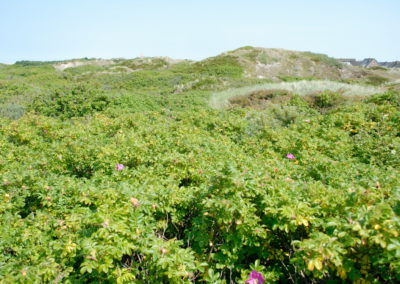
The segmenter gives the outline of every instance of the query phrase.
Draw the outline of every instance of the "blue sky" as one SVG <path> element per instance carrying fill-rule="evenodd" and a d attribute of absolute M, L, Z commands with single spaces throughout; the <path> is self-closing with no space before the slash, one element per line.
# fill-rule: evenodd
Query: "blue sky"
<path fill-rule="evenodd" d="M 205 0 L 200 1 L 180 0 L 159 1 L 111 0 L 0 0 L 0 62 L 12 63 L 18 60 L 51 60 L 90 57 L 112 58 L 117 57 L 133 58 L 141 55 L 148 56 L 167 56 L 178 58 L 200 59 L 211 56 L 246 45 L 269 47 L 324 53 L 336 57 L 354 57 L 360 59 L 366 57 L 374 57 L 381 61 L 390 60 L 400 60 L 400 0 L 319 0 L 280 0 L 215 1 Z"/>

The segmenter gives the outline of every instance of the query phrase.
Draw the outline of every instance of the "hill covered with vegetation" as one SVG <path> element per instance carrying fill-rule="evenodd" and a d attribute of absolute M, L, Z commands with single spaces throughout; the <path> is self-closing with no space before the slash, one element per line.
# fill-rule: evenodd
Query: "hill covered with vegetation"
<path fill-rule="evenodd" d="M 264 279 L 266 283 L 383 283 L 397 283 L 400 279 L 400 102 L 398 70 L 368 69 L 343 65 L 326 55 L 273 49 L 245 47 L 200 61 L 174 60 L 166 57 L 126 59 L 85 59 L 50 62 L 22 61 L 12 65 L 0 65 L 0 283 L 243 283 L 249 279 Z"/>

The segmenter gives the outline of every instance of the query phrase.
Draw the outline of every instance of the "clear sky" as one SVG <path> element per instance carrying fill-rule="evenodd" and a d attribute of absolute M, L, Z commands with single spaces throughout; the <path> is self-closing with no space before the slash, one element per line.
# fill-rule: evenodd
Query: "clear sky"
<path fill-rule="evenodd" d="M 201 0 L 195 1 L 187 0 L 149 1 L 121 0 L 0 0 L 0 62 L 12 63 L 18 60 L 54 60 L 86 57 L 107 58 L 120 57 L 131 58 L 139 56 L 169 56 L 175 58 L 201 59 L 246 45 L 269 47 L 324 53 L 336 57 L 349 57 L 361 59 L 365 57 L 374 57 L 381 61 L 390 60 L 400 60 L 400 0 L 262 0 Z"/>

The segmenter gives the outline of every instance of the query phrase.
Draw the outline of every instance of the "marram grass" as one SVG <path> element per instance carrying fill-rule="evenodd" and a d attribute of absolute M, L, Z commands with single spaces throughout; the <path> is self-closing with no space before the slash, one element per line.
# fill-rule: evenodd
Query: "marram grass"
<path fill-rule="evenodd" d="M 235 97 L 240 96 L 259 90 L 286 90 L 299 95 L 305 95 L 327 90 L 334 92 L 339 92 L 346 96 L 360 96 L 364 97 L 385 92 L 384 87 L 379 87 L 364 85 L 352 84 L 323 80 L 302 80 L 304 81 L 288 82 L 270 83 L 254 85 L 240 88 L 236 88 L 214 93 L 210 96 L 210 106 L 216 109 L 221 109 L 229 106 L 229 99 Z"/>

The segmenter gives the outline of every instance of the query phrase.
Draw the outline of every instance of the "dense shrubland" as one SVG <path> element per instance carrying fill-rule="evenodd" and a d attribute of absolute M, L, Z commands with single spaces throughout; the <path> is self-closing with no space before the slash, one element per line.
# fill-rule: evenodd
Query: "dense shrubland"
<path fill-rule="evenodd" d="M 267 282 L 308 283 L 343 282 L 374 283 L 383 282 L 394 283 L 400 280 L 399 216 L 400 212 L 400 94 L 394 91 L 355 99 L 330 89 L 306 95 L 290 90 L 244 92 L 242 87 L 232 94 L 245 96 L 225 109 L 211 109 L 209 99 L 219 95 L 221 89 L 269 82 L 242 77 L 243 71 L 232 57 L 227 56 L 193 64 L 185 62 L 162 70 L 145 70 L 128 73 L 110 74 L 55 72 L 47 65 L 6 66 L 0 70 L 0 201 L 0 281 L 7 283 L 61 282 L 66 283 L 244 283 L 252 270 L 259 271 Z M 20 106 L 23 110 L 12 110 L 11 104 Z"/>

